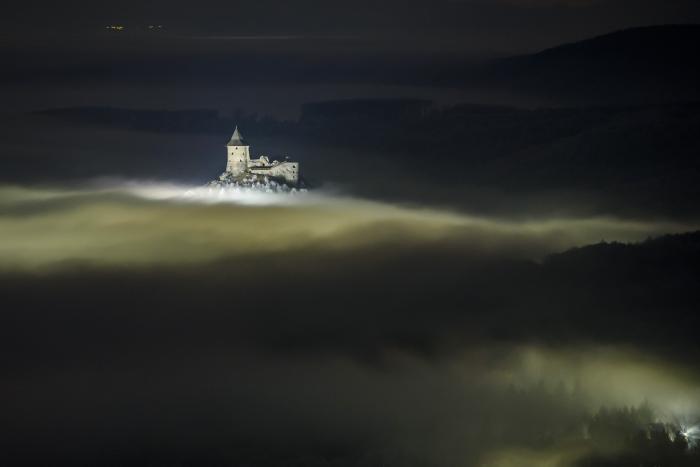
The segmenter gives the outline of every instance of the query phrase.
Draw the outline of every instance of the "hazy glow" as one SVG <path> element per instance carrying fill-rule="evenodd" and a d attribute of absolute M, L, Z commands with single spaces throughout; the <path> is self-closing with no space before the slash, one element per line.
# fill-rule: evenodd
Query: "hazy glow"
<path fill-rule="evenodd" d="M 336 250 L 359 248 L 375 244 L 392 246 L 440 242 L 479 254 L 496 254 L 535 259 L 549 253 L 584 244 L 606 241 L 637 241 L 653 235 L 691 230 L 696 226 L 665 222 L 648 222 L 603 218 L 571 219 L 539 219 L 526 222 L 470 216 L 466 214 L 411 206 L 403 206 L 320 193 L 301 193 L 294 195 L 246 192 L 222 192 L 199 188 L 160 184 L 124 183 L 118 186 L 87 189 L 36 189 L 0 186 L 0 261 L 6 266 L 33 267 L 71 260 L 111 263 L 139 264 L 197 262 L 244 254 L 272 252 L 306 248 Z"/>
<path fill-rule="evenodd" d="M 635 350 L 616 347 L 593 346 L 552 349 L 531 346 L 514 348 L 507 351 L 508 356 L 498 369 L 484 367 L 479 369 L 468 363 L 470 375 L 479 374 L 495 387 L 513 386 L 517 388 L 532 388 L 541 385 L 554 393 L 560 388 L 569 393 L 577 393 L 576 402 L 593 414 L 601 407 L 636 407 L 642 404 L 649 404 L 654 410 L 657 422 L 677 424 L 677 420 L 684 418 L 698 419 L 700 407 L 700 382 L 696 374 L 670 362 L 652 357 Z M 590 446 L 564 439 L 550 445 L 536 448 L 503 445 L 485 453 L 482 458 L 482 464 L 496 467 L 573 467 L 589 453 Z M 684 429 L 683 434 L 693 446 L 700 438 L 700 428 L 696 425 Z M 487 363 L 493 368 L 493 360 Z"/>
<path fill-rule="evenodd" d="M 521 348 L 513 354 L 513 360 L 504 371 L 495 376 L 504 384 L 515 384 L 534 385 L 543 382 L 553 387 L 560 383 L 579 390 L 588 395 L 591 408 L 603 405 L 616 406 L 636 406 L 650 401 L 658 411 L 664 422 L 671 422 L 689 414 L 696 414 L 700 405 L 700 381 L 696 376 L 687 374 L 683 368 L 639 352 L 620 348 L 594 347 L 552 351 L 534 347 Z"/>
<path fill-rule="evenodd" d="M 700 425 L 695 425 L 688 427 L 684 427 L 684 428 L 681 434 L 688 440 L 688 444 L 692 446 L 697 445 L 700 440 Z"/>

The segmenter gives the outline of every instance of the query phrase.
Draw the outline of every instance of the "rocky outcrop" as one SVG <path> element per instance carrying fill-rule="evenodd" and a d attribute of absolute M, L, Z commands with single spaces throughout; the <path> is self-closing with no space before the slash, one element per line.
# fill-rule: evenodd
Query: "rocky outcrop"
<path fill-rule="evenodd" d="M 210 188 L 215 188 L 226 191 L 250 191 L 270 193 L 288 193 L 292 194 L 300 192 L 306 192 L 308 189 L 301 180 L 295 187 L 288 183 L 283 179 L 257 174 L 247 172 L 239 175 L 235 175 L 230 172 L 224 172 L 219 178 L 208 183 L 205 187 Z"/>

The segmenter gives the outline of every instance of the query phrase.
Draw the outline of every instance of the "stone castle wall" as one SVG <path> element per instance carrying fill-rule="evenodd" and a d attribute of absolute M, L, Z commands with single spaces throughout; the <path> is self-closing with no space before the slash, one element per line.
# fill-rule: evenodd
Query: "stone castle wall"
<path fill-rule="evenodd" d="M 278 178 L 282 178 L 289 183 L 295 184 L 298 183 L 299 175 L 299 164 L 295 162 L 281 162 L 277 164 L 269 166 L 252 166 L 247 170 L 254 174 L 266 175 Z"/>
<path fill-rule="evenodd" d="M 257 159 L 250 159 L 250 146 L 246 145 L 231 144 L 227 146 L 227 161 L 226 172 L 236 176 L 242 175 L 248 173 L 267 176 L 282 179 L 289 184 L 296 185 L 299 181 L 299 164 L 296 162 L 285 161 L 281 162 L 276 161 L 270 162 L 268 157 L 262 156 Z M 236 129 L 235 136 L 241 137 Z M 237 138 L 236 143 L 241 141 Z"/>

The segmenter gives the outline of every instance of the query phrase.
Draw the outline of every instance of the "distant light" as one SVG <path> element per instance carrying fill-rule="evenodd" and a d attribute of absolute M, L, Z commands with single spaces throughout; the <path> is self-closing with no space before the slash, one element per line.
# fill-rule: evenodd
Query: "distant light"
<path fill-rule="evenodd" d="M 690 427 L 683 427 L 681 431 L 681 435 L 687 440 L 689 445 L 692 446 L 696 445 L 700 439 L 700 425 L 694 425 Z"/>
<path fill-rule="evenodd" d="M 117 32 L 120 32 L 124 30 L 125 28 L 125 26 L 121 25 L 109 25 L 105 27 L 107 28 L 105 29 Z"/>

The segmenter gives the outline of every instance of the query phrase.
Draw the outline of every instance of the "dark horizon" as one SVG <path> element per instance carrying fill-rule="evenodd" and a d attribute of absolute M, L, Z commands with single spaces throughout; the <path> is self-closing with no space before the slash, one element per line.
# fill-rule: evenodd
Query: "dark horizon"
<path fill-rule="evenodd" d="M 439 1 L 429 5 L 416 1 L 391 1 L 380 3 L 366 1 L 325 3 L 313 0 L 303 0 L 282 5 L 272 0 L 257 2 L 224 2 L 217 0 L 206 0 L 193 5 L 159 1 L 146 4 L 128 2 L 117 6 L 99 5 L 83 0 L 75 0 L 58 5 L 46 2 L 28 2 L 16 5 L 3 16 L 2 24 L 6 39 L 4 48 L 23 49 L 23 43 L 32 48 L 43 46 L 61 48 L 63 38 L 69 40 L 69 47 L 78 50 L 82 47 L 95 48 L 113 45 L 131 38 L 130 42 L 139 35 L 141 40 L 149 38 L 167 49 L 169 41 L 181 49 L 189 39 L 210 38 L 207 47 L 259 50 L 257 46 L 280 50 L 305 50 L 312 53 L 321 50 L 347 50 L 355 52 L 374 49 L 387 53 L 452 51 L 457 52 L 513 54 L 530 53 L 558 44 L 574 42 L 620 30 L 643 26 L 700 22 L 700 7 L 692 0 L 673 0 L 668 2 L 617 0 L 504 0 L 493 2 L 474 0 Z M 117 34 L 104 29 L 110 25 L 121 25 L 126 28 Z M 243 38 L 237 41 L 212 39 L 217 38 Z M 80 44 L 81 38 L 91 38 L 90 42 Z M 149 25 L 163 28 L 148 29 Z"/>

